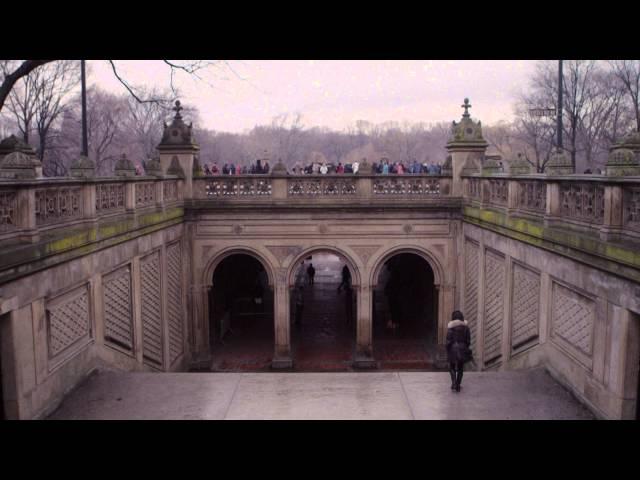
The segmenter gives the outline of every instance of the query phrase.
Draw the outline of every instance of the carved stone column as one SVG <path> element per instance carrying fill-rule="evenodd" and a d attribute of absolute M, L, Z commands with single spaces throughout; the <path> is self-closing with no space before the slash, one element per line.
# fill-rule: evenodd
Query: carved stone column
<path fill-rule="evenodd" d="M 276 283 L 274 289 L 274 321 L 275 339 L 274 356 L 272 360 L 272 369 L 288 369 L 293 367 L 293 361 L 291 356 L 290 333 L 289 296 L 289 289 L 286 280 L 286 268 L 278 268 L 276 272 Z"/>

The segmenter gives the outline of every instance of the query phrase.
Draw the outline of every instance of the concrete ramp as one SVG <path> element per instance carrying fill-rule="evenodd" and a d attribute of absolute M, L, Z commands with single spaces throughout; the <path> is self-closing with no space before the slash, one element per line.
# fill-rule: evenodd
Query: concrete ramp
<path fill-rule="evenodd" d="M 471 420 L 594 419 L 593 415 L 542 369 L 513 372 L 465 372 L 461 393 L 451 392 L 449 373 L 437 372 L 278 373 L 126 373 L 107 371 L 97 371 L 67 397 L 49 419 L 169 419 L 192 420 L 253 419 L 363 419 Z"/>

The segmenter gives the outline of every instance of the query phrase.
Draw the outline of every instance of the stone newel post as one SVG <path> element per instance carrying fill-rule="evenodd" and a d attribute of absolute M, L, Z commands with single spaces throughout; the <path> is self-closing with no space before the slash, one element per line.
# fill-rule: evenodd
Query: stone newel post
<path fill-rule="evenodd" d="M 463 106 L 465 111 L 460 122 L 452 122 L 451 135 L 446 147 L 451 156 L 452 170 L 452 184 L 451 195 L 456 196 L 463 196 L 463 181 L 461 176 L 464 170 L 480 170 L 480 169 L 488 144 L 484 139 L 482 135 L 481 122 L 474 122 L 471 118 L 468 110 L 471 106 L 468 99 L 465 98 Z"/>
<path fill-rule="evenodd" d="M 192 130 L 192 124 L 186 125 L 182 119 L 180 112 L 183 108 L 178 100 L 173 109 L 176 113 L 172 122 L 170 125 L 164 125 L 164 131 L 162 139 L 157 148 L 159 155 L 162 174 L 179 174 L 184 177 L 184 189 L 183 194 L 184 198 L 192 198 L 193 192 L 194 165 L 197 165 L 196 156 L 200 149 L 195 140 Z"/>

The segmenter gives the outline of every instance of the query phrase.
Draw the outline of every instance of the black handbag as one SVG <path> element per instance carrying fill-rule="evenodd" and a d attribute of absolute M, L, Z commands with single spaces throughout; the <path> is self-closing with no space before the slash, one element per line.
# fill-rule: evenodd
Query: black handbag
<path fill-rule="evenodd" d="M 473 362 L 473 354 L 471 348 L 466 348 L 465 351 L 464 358 L 464 362 Z"/>

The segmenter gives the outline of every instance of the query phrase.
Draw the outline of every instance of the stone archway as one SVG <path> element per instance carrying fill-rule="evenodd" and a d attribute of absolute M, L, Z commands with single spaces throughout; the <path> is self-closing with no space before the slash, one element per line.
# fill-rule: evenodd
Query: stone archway
<path fill-rule="evenodd" d="M 433 322 L 431 337 L 425 337 L 425 342 L 432 345 L 428 363 L 438 364 L 438 356 L 446 337 L 447 311 L 453 310 L 454 298 L 454 290 L 440 260 L 430 251 L 424 247 L 412 245 L 401 245 L 381 252 L 373 261 L 368 280 L 371 292 L 370 297 L 368 321 L 370 322 L 370 335 L 371 348 L 375 354 L 374 324 L 373 324 L 375 313 L 374 297 L 380 298 L 380 287 L 379 282 L 384 269 L 390 260 L 405 255 L 415 255 L 418 262 L 423 261 L 425 269 L 425 281 L 433 283 L 429 288 L 433 288 L 432 293 L 426 292 L 427 299 L 430 303 L 429 308 L 434 308 L 425 314 L 432 315 L 432 319 L 426 319 Z M 415 368 L 420 368 L 417 362 Z M 375 360 L 379 360 L 377 354 Z M 400 358 L 399 364 L 403 363 Z"/>
<path fill-rule="evenodd" d="M 203 269 L 203 281 L 202 301 L 201 344 L 206 345 L 210 366 L 216 370 L 261 370 L 269 367 L 273 356 L 275 337 L 274 269 L 260 252 L 250 248 L 234 247 L 217 252 L 209 259 Z"/>
<path fill-rule="evenodd" d="M 354 261 L 349 254 L 334 246 L 317 245 L 306 249 L 294 257 L 286 269 L 287 305 L 289 310 L 286 320 L 289 331 L 289 337 L 293 364 L 297 370 L 310 371 L 336 371 L 350 369 L 353 363 L 353 354 L 357 335 L 358 302 L 361 274 Z M 310 284 L 306 269 L 313 263 L 316 270 L 315 282 Z M 343 268 L 348 280 L 343 283 Z"/>

